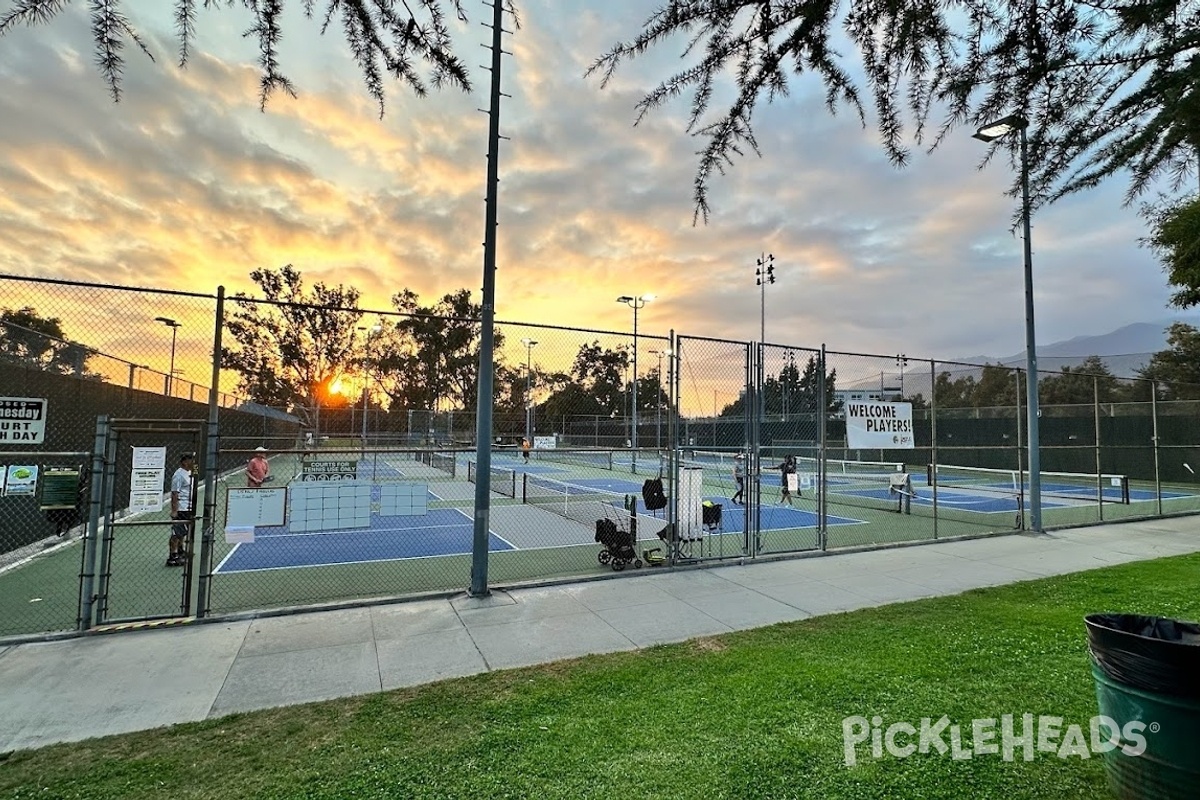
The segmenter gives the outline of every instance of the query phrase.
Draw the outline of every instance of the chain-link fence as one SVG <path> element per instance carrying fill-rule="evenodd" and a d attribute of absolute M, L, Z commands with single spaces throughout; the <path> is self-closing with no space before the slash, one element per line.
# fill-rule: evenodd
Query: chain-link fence
<path fill-rule="evenodd" d="M 611 570 L 1013 531 L 1031 526 L 1035 502 L 1046 528 L 1200 511 L 1200 387 L 1064 370 L 1039 373 L 1039 482 L 1029 475 L 1028 386 L 1023 369 L 690 336 L 630 334 L 509 322 L 497 323 L 491 430 L 477 442 L 479 322 L 471 313 L 436 314 L 150 290 L 0 277 L 0 490 L 0 637 L 91 627 L 127 620 L 201 615 L 459 590 L 470 584 L 477 492 L 489 485 L 488 573 L 493 585 L 576 576 Z M 900 401 L 911 407 L 910 439 L 862 445 L 849 408 Z M 491 466 L 481 473 L 476 457 L 486 445 Z"/>

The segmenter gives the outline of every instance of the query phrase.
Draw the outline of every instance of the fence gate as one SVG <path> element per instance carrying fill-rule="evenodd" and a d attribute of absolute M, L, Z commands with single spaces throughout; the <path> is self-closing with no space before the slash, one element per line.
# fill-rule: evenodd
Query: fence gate
<path fill-rule="evenodd" d="M 758 486 L 760 503 L 757 509 L 759 533 L 756 539 L 756 554 L 794 552 L 817 549 L 822 546 L 822 467 L 824 455 L 822 440 L 823 409 L 828 405 L 825 395 L 825 366 L 822 351 L 771 344 L 762 344 L 760 349 L 757 414 Z"/>
<path fill-rule="evenodd" d="M 678 445 L 676 492 L 676 525 L 680 539 L 675 556 L 681 560 L 694 561 L 739 558 L 752 554 L 755 527 L 753 468 L 746 456 L 750 451 L 753 396 L 754 353 L 748 343 L 698 337 L 676 337 L 678 418 L 674 429 Z M 739 493 L 739 476 L 744 488 Z"/>
<path fill-rule="evenodd" d="M 92 499 L 80 581 L 80 627 L 113 623 L 182 617 L 192 614 L 196 531 L 203 528 L 202 480 L 205 457 L 205 422 L 194 420 L 113 419 L 98 418 L 92 477 Z M 185 453 L 194 455 L 190 507 L 196 512 L 196 521 L 183 521 L 184 557 L 180 565 L 167 565 L 172 528 L 170 492 L 172 479 Z"/>

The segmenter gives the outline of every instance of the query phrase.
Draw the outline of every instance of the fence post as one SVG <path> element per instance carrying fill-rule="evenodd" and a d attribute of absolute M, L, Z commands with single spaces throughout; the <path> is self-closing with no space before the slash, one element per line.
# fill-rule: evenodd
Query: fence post
<path fill-rule="evenodd" d="M 826 343 L 821 344 L 818 374 L 819 451 L 817 470 L 818 535 L 819 549 L 824 552 L 828 548 L 827 505 L 828 411 L 829 404 L 826 381 L 827 367 Z"/>
<path fill-rule="evenodd" d="M 93 626 L 96 559 L 105 472 L 104 467 L 104 456 L 108 434 L 109 417 L 102 415 L 97 420 L 92 455 L 89 517 L 84 536 L 80 587 L 79 610 L 76 628 L 82 632 Z"/>
<path fill-rule="evenodd" d="M 938 485 L 936 480 L 938 456 L 937 413 L 937 385 L 936 360 L 930 359 L 931 377 L 930 403 L 929 408 L 931 437 L 930 444 L 929 466 L 927 468 L 927 484 L 931 488 L 933 519 L 933 540 L 937 540 L 939 536 L 938 527 Z"/>
<path fill-rule="evenodd" d="M 1023 424 L 1025 417 L 1022 410 L 1022 389 L 1021 380 L 1023 373 L 1018 368 L 1015 372 L 1016 380 L 1017 445 L 1016 458 L 1020 483 L 1020 489 L 1018 493 L 1018 512 L 1020 516 L 1019 530 L 1027 530 L 1025 512 L 1025 465 L 1024 456 L 1026 451 L 1023 445 L 1024 441 Z"/>
<path fill-rule="evenodd" d="M 217 504 L 216 490 L 219 450 L 219 390 L 222 344 L 225 288 L 222 284 L 217 290 L 212 359 L 212 370 L 209 394 L 206 450 L 207 454 L 205 477 L 205 507 L 201 537 L 201 549 L 199 562 L 200 572 L 197 591 L 196 616 L 201 619 L 207 615 L 211 592 L 211 565 L 215 533 Z"/>
<path fill-rule="evenodd" d="M 1098 376 L 1093 376 L 1095 458 L 1095 466 L 1097 477 L 1099 520 L 1103 522 L 1104 516 L 1103 508 L 1104 502 L 1104 492 L 1101 447 L 1101 436 L 1099 390 L 1099 380 Z"/>
<path fill-rule="evenodd" d="M 1157 380 L 1151 380 L 1151 387 L 1152 436 L 1155 485 L 1157 514 L 1161 516 L 1163 512 L 1162 505 L 1162 489 L 1161 478 L 1158 421 L 1157 406 Z"/>

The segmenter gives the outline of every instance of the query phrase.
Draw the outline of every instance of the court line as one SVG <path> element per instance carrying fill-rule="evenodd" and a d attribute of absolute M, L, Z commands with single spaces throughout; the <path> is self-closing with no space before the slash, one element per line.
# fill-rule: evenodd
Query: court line
<path fill-rule="evenodd" d="M 489 535 L 493 535 L 508 545 L 514 550 L 520 550 L 526 548 L 518 548 L 499 534 L 491 530 L 489 524 Z M 465 517 L 473 526 L 475 517 L 467 515 L 465 511 L 456 507 L 452 509 Z"/>
<path fill-rule="evenodd" d="M 366 527 L 346 528 L 297 532 L 256 534 L 256 539 L 267 539 L 327 535 L 350 534 L 385 533 L 424 531 L 449 528 L 458 529 L 459 525 L 444 523 L 431 523 L 418 526 L 406 527 Z"/>
<path fill-rule="evenodd" d="M 227 570 L 220 573 L 225 575 L 253 573 L 278 570 L 285 570 L 315 568 L 331 566 L 349 566 L 359 564 L 392 562 L 397 561 L 411 561 L 421 559 L 443 558 L 469 556 L 470 552 L 447 553 L 415 556 L 404 556 L 389 558 L 377 558 L 349 561 L 323 562 L 316 564 L 296 564 L 265 567 L 253 569 L 245 569 Z M 506 551 L 488 551 L 494 553 L 498 553 Z M 215 569 L 213 575 L 219 573 Z"/>

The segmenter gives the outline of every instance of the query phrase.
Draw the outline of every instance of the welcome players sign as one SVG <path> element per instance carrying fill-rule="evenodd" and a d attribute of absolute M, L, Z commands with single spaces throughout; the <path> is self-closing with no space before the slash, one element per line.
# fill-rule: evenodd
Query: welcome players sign
<path fill-rule="evenodd" d="M 914 449 L 914 441 L 911 403 L 867 401 L 848 401 L 845 405 L 848 447 L 852 449 Z"/>

